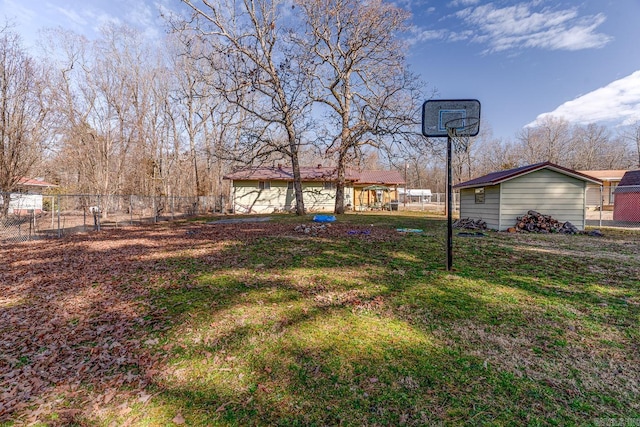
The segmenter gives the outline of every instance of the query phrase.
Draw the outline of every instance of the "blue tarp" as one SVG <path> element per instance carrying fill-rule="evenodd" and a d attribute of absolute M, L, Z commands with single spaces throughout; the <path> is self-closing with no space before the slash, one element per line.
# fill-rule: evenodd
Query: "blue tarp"
<path fill-rule="evenodd" d="M 336 217 L 333 215 L 316 215 L 313 217 L 313 221 L 316 222 L 334 222 L 336 221 Z"/>

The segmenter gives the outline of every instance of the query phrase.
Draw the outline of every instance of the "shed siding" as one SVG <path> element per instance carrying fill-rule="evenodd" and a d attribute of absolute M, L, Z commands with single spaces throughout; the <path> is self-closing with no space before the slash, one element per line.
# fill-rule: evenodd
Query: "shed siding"
<path fill-rule="evenodd" d="M 550 215 L 561 222 L 569 221 L 579 229 L 583 229 L 585 222 L 585 194 L 586 182 L 548 169 L 543 169 L 513 179 L 502 183 L 501 213 L 502 217 L 501 229 L 505 229 L 516 224 L 516 218 L 525 214 L 530 210 L 534 210 L 546 215 Z"/>
<path fill-rule="evenodd" d="M 475 203 L 475 189 L 462 189 L 460 196 L 460 217 L 476 220 L 480 219 L 486 222 L 488 229 L 499 230 L 499 223 L 500 191 L 499 186 L 487 186 L 485 189 L 485 203 Z"/>

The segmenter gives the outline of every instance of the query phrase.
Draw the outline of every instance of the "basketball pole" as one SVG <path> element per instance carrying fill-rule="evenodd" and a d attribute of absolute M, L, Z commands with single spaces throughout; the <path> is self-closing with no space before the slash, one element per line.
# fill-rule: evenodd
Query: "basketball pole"
<path fill-rule="evenodd" d="M 451 271 L 453 258 L 453 237 L 452 214 L 453 203 L 452 198 L 453 191 L 452 190 L 452 138 L 450 134 L 447 137 L 447 261 L 446 263 L 447 271 Z"/>

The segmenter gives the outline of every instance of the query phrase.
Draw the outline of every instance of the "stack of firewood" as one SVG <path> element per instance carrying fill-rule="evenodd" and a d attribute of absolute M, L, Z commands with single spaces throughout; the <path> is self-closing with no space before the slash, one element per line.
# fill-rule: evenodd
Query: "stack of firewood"
<path fill-rule="evenodd" d="M 544 233 L 561 233 L 574 234 L 578 232 L 578 230 L 574 225 L 569 222 L 562 223 L 555 219 L 549 215 L 545 215 L 535 211 L 529 210 L 526 215 L 517 218 L 516 226 L 507 230 L 513 232 L 522 231 Z"/>
<path fill-rule="evenodd" d="M 487 228 L 486 222 L 480 219 L 476 220 L 473 220 L 469 218 L 460 218 L 453 223 L 453 227 L 458 228 L 464 229 L 479 230 L 486 230 Z"/>

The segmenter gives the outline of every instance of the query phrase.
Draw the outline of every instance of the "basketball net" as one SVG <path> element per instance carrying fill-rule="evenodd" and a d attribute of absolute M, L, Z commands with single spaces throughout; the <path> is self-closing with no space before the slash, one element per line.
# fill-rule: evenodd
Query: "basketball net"
<path fill-rule="evenodd" d="M 463 153 L 467 151 L 469 147 L 470 135 L 477 132 L 477 127 L 479 124 L 479 119 L 475 118 L 468 118 L 462 119 L 458 118 L 450 121 L 446 123 L 447 132 L 452 141 L 454 153 Z"/>

